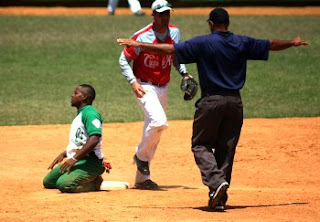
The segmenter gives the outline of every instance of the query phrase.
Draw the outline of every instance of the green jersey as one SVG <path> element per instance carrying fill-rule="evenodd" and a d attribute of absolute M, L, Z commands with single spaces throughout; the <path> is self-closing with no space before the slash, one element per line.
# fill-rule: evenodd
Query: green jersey
<path fill-rule="evenodd" d="M 74 156 L 78 149 L 82 149 L 83 145 L 86 143 L 90 136 L 95 135 L 101 135 L 100 140 L 96 147 L 94 149 L 94 153 L 99 159 L 103 159 L 103 155 L 101 151 L 102 137 L 102 120 L 101 116 L 95 108 L 91 105 L 87 105 L 76 112 L 78 114 L 75 118 L 72 123 L 69 136 L 69 144 L 67 147 L 67 157 L 70 158 Z"/>

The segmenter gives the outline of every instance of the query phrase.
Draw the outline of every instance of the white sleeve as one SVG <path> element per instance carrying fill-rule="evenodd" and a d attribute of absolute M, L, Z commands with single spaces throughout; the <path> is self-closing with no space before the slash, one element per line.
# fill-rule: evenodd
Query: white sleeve
<path fill-rule="evenodd" d="M 132 69 L 130 65 L 131 60 L 125 56 L 123 52 L 122 52 L 119 59 L 119 62 L 122 73 L 127 80 L 130 84 L 136 81 L 136 77 L 135 77 Z"/>

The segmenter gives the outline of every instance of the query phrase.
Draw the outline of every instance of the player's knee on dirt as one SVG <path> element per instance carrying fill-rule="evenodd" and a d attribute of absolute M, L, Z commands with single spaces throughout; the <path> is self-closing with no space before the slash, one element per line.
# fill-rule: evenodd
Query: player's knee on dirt
<path fill-rule="evenodd" d="M 47 177 L 45 177 L 43 181 L 43 186 L 48 189 L 55 189 L 56 187 L 56 181 L 54 181 Z"/>
<path fill-rule="evenodd" d="M 69 177 L 60 177 L 56 183 L 56 186 L 61 192 L 66 193 L 72 193 L 77 192 L 77 187 L 78 189 L 79 184 L 76 179 L 77 178 Z"/>
<path fill-rule="evenodd" d="M 76 173 L 78 174 L 73 174 L 71 173 L 67 176 L 65 173 L 64 176 L 59 178 L 56 184 L 56 186 L 61 192 L 66 193 L 75 193 L 84 192 L 95 191 L 97 190 L 96 183 L 95 184 L 94 180 L 96 177 L 96 175 L 89 175 L 86 173 L 81 172 L 83 173 L 82 174 Z"/>
<path fill-rule="evenodd" d="M 62 185 L 62 183 L 59 187 L 58 185 L 58 189 L 63 193 L 74 193 L 87 192 L 100 190 L 97 187 L 96 183 L 92 182 L 90 183 L 89 183 L 81 185 L 69 184 L 71 185 Z"/>

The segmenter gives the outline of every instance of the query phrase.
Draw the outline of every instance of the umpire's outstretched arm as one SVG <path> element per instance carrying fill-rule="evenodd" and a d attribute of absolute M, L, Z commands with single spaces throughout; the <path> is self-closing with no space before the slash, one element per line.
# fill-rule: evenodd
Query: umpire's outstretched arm
<path fill-rule="evenodd" d="M 159 44 L 149 43 L 144 43 L 136 41 L 132 39 L 117 39 L 117 43 L 118 41 L 119 45 L 122 45 L 130 47 L 146 49 L 152 51 L 168 54 L 174 54 L 174 46 L 173 44 L 157 43 Z"/>
<path fill-rule="evenodd" d="M 124 45 L 129 47 L 140 48 L 149 50 L 163 53 L 168 54 L 174 54 L 175 48 L 174 50 L 174 45 L 170 44 L 162 44 L 164 43 L 158 44 L 144 43 L 136 41 L 132 39 L 117 39 L 117 41 L 120 45 Z M 286 49 L 292 47 L 305 46 L 309 43 L 303 40 L 302 40 L 299 36 L 291 40 L 270 40 L 270 50 L 273 51 L 278 51 Z"/>
<path fill-rule="evenodd" d="M 305 46 L 309 44 L 305 41 L 301 40 L 301 39 L 299 36 L 289 41 L 285 40 L 270 40 L 270 50 L 273 51 L 277 51 L 286 49 L 292 47 L 297 47 L 302 45 Z"/>

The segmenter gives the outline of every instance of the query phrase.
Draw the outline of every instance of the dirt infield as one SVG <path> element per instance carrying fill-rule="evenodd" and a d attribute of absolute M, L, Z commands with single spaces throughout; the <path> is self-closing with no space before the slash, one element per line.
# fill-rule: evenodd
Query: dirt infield
<path fill-rule="evenodd" d="M 52 7 L 48 8 L 44 7 L 0 7 L 0 14 L 25 15 L 90 15 L 108 15 L 107 8 L 80 8 Z M 225 7 L 231 15 L 320 15 L 320 7 Z M 177 8 L 173 10 L 173 15 L 177 14 L 186 15 L 194 15 L 198 14 L 203 15 L 203 14 L 208 15 L 212 8 Z M 119 8 L 115 11 L 117 15 L 128 15 L 133 13 L 127 8 Z M 145 12 L 150 13 L 150 9 L 146 8 L 142 8 Z"/>
<path fill-rule="evenodd" d="M 47 190 L 43 188 L 42 181 L 52 160 L 67 146 L 70 125 L 25 126 L 0 126 L 1 143 L 0 141 L 1 160 L 0 171 L 1 175 L 0 182 L 2 187 L 0 191 L 0 222 L 31 221 L 133 221 L 229 221 L 276 222 L 301 221 L 315 222 L 320 220 L 320 117 L 308 118 L 260 119 L 245 119 L 244 124 L 235 159 L 233 178 L 229 192 L 229 200 L 226 213 L 215 213 L 206 211 L 208 189 L 201 183 L 199 171 L 194 161 L 190 146 L 192 121 L 170 121 L 168 130 L 164 134 L 151 166 L 152 178 L 161 186 L 161 191 L 142 191 L 131 189 L 120 191 L 107 191 L 77 194 L 62 194 L 56 190 Z M 111 173 L 103 175 L 104 179 L 126 181 L 132 185 L 134 181 L 135 166 L 131 160 L 141 136 L 142 122 L 120 123 L 104 124 L 103 151 L 113 167 Z M 0 14 L 27 15 L 108 15 L 105 8 L 39 8 L 5 7 L 0 9 Z M 277 15 L 281 14 L 312 15 L 320 15 L 320 7 L 290 8 L 254 8 L 249 10 L 241 6 L 241 8 L 227 8 L 231 14 L 260 14 Z M 176 9 L 174 13 L 188 14 L 209 13 L 210 9 L 197 8 L 190 10 Z M 131 14 L 128 9 L 118 8 L 117 14 Z"/>
<path fill-rule="evenodd" d="M 199 171 L 194 161 L 190 148 L 190 142 L 192 121 L 170 121 L 168 130 L 164 134 L 151 166 L 152 177 L 161 187 L 162 191 L 142 191 L 131 189 L 120 191 L 105 191 L 77 194 L 62 194 L 56 190 L 47 190 L 42 187 L 42 180 L 47 172 L 46 168 L 56 156 L 67 145 L 69 125 L 33 126 L 22 126 L 0 127 L 1 142 L 0 147 L 1 153 L 0 180 L 1 186 L 0 197 L 2 201 L 0 208 L 0 221 L 133 221 L 278 221 L 319 221 L 320 198 L 320 117 L 315 118 L 263 119 L 246 119 L 235 159 L 233 179 L 229 192 L 230 196 L 226 213 L 206 212 L 207 196 L 207 188 L 201 183 Z M 112 173 L 103 175 L 104 179 L 126 181 L 132 185 L 134 181 L 135 167 L 131 161 L 141 134 L 142 122 L 124 124 L 120 123 L 104 124 L 104 153 L 113 165 Z"/>

